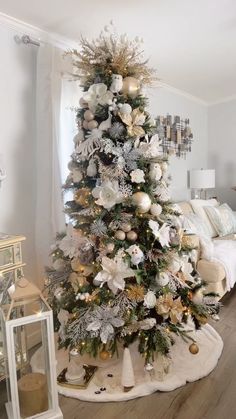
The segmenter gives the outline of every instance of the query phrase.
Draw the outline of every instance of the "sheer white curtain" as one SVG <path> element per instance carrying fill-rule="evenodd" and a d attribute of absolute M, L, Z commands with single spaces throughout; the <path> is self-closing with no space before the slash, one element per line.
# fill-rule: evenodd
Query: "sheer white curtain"
<path fill-rule="evenodd" d="M 67 174 L 67 164 L 73 148 L 73 137 L 76 131 L 75 120 L 75 116 L 70 107 L 77 106 L 79 98 L 79 93 L 75 82 L 69 82 L 66 74 L 70 73 L 72 69 L 70 61 L 63 58 L 63 51 L 46 43 L 39 48 L 37 60 L 36 97 L 36 154 L 37 164 L 36 168 L 37 174 L 37 193 L 35 229 L 37 261 L 39 279 L 43 277 L 44 267 L 49 261 L 50 247 L 54 240 L 56 233 L 65 229 L 65 217 L 63 211 L 63 202 L 61 188 L 62 183 L 64 182 Z"/>

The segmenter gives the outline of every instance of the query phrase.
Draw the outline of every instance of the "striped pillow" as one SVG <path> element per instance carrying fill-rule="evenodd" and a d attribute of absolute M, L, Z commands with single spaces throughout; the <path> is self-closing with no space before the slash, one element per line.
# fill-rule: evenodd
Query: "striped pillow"
<path fill-rule="evenodd" d="M 228 204 L 225 203 L 217 207 L 206 206 L 204 208 L 210 220 L 217 232 L 220 237 L 224 236 L 228 234 L 231 234 L 236 232 L 236 219 L 232 210 L 228 205 Z"/>

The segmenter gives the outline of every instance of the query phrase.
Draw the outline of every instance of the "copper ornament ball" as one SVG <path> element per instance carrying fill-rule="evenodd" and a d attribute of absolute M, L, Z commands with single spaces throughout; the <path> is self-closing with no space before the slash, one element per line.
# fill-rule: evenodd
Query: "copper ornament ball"
<path fill-rule="evenodd" d="M 133 99 L 137 97 L 139 93 L 140 89 L 140 84 L 139 80 L 133 77 L 128 76 L 123 79 L 123 84 L 121 92 L 125 95 L 126 95 Z"/>
<path fill-rule="evenodd" d="M 101 351 L 99 355 L 101 360 L 105 361 L 106 360 L 110 357 L 110 353 L 108 351 L 104 350 L 102 351 Z"/>
<path fill-rule="evenodd" d="M 199 352 L 199 348 L 197 344 L 196 343 L 192 343 L 189 347 L 189 349 L 190 353 L 195 355 L 196 354 Z"/>

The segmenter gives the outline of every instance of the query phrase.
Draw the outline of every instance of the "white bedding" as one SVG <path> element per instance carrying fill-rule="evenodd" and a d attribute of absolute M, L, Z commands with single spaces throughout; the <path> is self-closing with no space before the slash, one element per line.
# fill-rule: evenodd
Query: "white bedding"
<path fill-rule="evenodd" d="M 213 254 L 212 260 L 221 263 L 224 267 L 226 274 L 226 279 L 227 291 L 229 291 L 233 287 L 236 282 L 236 240 L 213 240 L 214 245 Z"/>

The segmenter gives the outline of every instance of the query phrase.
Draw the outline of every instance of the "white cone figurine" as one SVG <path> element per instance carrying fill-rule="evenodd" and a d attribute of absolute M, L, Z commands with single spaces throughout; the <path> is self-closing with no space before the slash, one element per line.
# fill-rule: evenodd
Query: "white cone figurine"
<path fill-rule="evenodd" d="M 133 368 L 131 356 L 129 348 L 125 348 L 124 351 L 123 355 L 122 372 L 121 379 L 121 383 L 124 388 L 124 391 L 127 392 L 131 390 L 134 387 L 135 383 L 134 371 Z"/>

